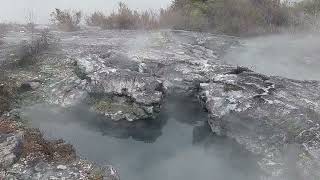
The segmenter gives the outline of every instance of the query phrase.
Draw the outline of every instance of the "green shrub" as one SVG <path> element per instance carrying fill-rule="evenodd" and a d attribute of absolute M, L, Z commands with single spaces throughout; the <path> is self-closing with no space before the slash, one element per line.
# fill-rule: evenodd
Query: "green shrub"
<path fill-rule="evenodd" d="M 201 31 L 207 31 L 217 33 L 221 33 L 240 36 L 245 35 L 253 35 L 262 33 L 266 33 L 303 28 L 316 25 L 320 25 L 317 20 L 320 13 L 320 0 L 305 0 L 299 3 L 291 4 L 286 1 L 274 0 L 173 0 L 172 5 L 165 9 L 160 9 L 159 14 L 154 11 L 150 11 L 140 12 L 131 10 L 125 3 L 119 3 L 118 9 L 109 15 L 105 15 L 100 12 L 96 12 L 87 18 L 87 24 L 93 26 L 99 26 L 104 29 L 143 29 L 168 28 Z"/>
<path fill-rule="evenodd" d="M 284 2 L 281 3 L 279 0 L 174 0 L 171 6 L 166 10 L 160 10 L 160 24 L 166 26 L 182 29 L 195 30 L 202 30 L 223 33 L 233 35 L 241 35 L 260 31 L 262 30 L 269 31 L 278 27 L 285 27 L 291 24 L 293 18 L 291 16 L 296 14 L 291 12 L 291 6 Z"/>
<path fill-rule="evenodd" d="M 301 2 L 296 5 L 301 7 L 299 8 L 302 8 L 305 14 L 313 16 L 319 16 L 320 14 L 320 1 L 318 0 L 305 0 Z"/>

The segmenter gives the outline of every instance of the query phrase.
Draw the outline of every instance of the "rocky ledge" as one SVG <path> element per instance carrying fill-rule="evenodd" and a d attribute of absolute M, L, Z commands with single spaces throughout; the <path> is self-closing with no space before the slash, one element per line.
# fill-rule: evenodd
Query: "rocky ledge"
<path fill-rule="evenodd" d="M 250 151 L 263 157 L 259 163 L 263 170 L 269 173 L 267 179 L 295 179 L 300 180 L 304 179 L 313 180 L 319 179 L 319 175 L 320 161 L 319 157 L 320 143 L 319 134 L 320 110 L 319 106 L 320 102 L 320 83 L 315 81 L 299 81 L 276 77 L 269 77 L 256 73 L 244 68 L 238 68 L 233 71 L 227 72 L 213 77 L 210 82 L 201 84 L 200 98 L 204 104 L 210 115 L 209 122 L 212 129 L 216 134 L 231 137 Z"/>

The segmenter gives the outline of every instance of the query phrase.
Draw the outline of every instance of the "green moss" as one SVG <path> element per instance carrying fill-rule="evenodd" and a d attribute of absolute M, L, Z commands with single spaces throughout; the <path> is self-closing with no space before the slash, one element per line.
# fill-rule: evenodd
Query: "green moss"
<path fill-rule="evenodd" d="M 99 112 L 103 113 L 107 112 L 112 113 L 116 113 L 120 111 L 125 114 L 132 114 L 140 117 L 146 115 L 145 111 L 138 106 L 137 104 L 130 102 L 124 98 L 119 98 L 119 96 L 117 100 L 117 98 L 105 98 L 99 99 L 94 103 L 93 107 Z"/>

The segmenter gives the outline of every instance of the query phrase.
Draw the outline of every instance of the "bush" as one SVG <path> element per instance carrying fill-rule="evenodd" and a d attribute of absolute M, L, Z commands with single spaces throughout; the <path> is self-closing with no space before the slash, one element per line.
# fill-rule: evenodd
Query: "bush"
<path fill-rule="evenodd" d="M 160 23 L 162 26 L 173 27 L 177 29 L 182 29 L 202 31 L 208 31 L 228 34 L 233 35 L 239 35 L 248 34 L 261 31 L 262 30 L 267 31 L 271 31 L 279 27 L 285 27 L 291 25 L 294 18 L 290 17 L 297 14 L 291 12 L 292 8 L 287 3 L 277 0 L 174 0 L 171 6 L 166 10 L 160 10 Z"/>
<path fill-rule="evenodd" d="M 238 36 L 277 32 L 284 30 L 297 30 L 304 29 L 311 27 L 320 27 L 319 19 L 320 11 L 320 0 L 305 0 L 301 2 L 293 4 L 286 1 L 278 0 L 173 0 L 172 4 L 166 9 L 161 9 L 159 14 L 152 11 L 148 11 L 142 12 L 134 11 L 129 8 L 124 3 L 120 3 L 117 11 L 107 16 L 100 12 L 96 12 L 87 18 L 87 24 L 93 26 L 99 26 L 104 29 L 143 29 L 168 28 L 189 30 L 202 31 L 207 31 L 217 33 L 221 33 Z"/>
<path fill-rule="evenodd" d="M 90 16 L 86 18 L 86 24 L 90 26 L 99 26 L 104 23 L 105 19 L 106 19 L 105 15 L 101 12 L 97 11 L 98 12 L 95 12 Z"/>
<path fill-rule="evenodd" d="M 70 32 L 70 31 L 74 31 L 79 29 L 79 25 L 81 21 L 82 15 L 81 11 L 75 11 L 71 12 L 68 10 L 61 10 L 56 8 L 54 12 L 51 13 L 52 20 L 51 18 L 51 20 L 60 30 Z"/>
<path fill-rule="evenodd" d="M 317 31 L 319 31 L 320 25 L 320 1 L 318 0 L 305 0 L 296 4 L 295 9 L 298 12 L 303 12 L 303 22 L 304 26 L 308 27 L 308 29 L 314 29 Z"/>
<path fill-rule="evenodd" d="M 317 17 L 318 16 L 320 15 L 320 1 L 318 0 L 305 0 L 297 4 L 297 6 L 300 6 L 303 10 L 305 14 Z"/>
<path fill-rule="evenodd" d="M 141 13 L 140 12 L 131 10 L 127 5 L 121 2 L 120 1 L 117 11 L 112 13 L 111 14 L 107 16 L 100 12 L 96 12 L 89 16 L 86 20 L 87 25 L 92 26 L 99 26 L 104 29 L 151 29 L 158 28 L 159 26 L 159 19 L 157 13 L 154 12 L 150 10 L 149 11 L 145 11 Z"/>
<path fill-rule="evenodd" d="M 110 25 L 115 25 L 115 28 L 124 29 L 135 29 L 136 20 L 136 16 L 133 14 L 132 10 L 128 8 L 126 4 L 120 2 L 119 5 L 118 12 L 116 13 L 111 14 L 110 18 L 109 16 Z"/>
<path fill-rule="evenodd" d="M 15 55 L 16 62 L 15 62 L 17 65 L 22 66 L 28 65 L 34 63 L 33 61 L 34 59 L 33 57 L 37 55 L 43 51 L 47 49 L 52 42 L 53 41 L 53 37 L 50 35 L 49 31 L 43 31 L 38 37 L 38 35 L 29 42 L 27 41 L 22 42 L 18 48 Z"/>

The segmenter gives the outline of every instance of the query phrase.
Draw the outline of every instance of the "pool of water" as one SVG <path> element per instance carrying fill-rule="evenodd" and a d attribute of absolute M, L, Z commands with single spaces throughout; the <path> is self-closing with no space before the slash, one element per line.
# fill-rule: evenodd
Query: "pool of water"
<path fill-rule="evenodd" d="M 106 120 L 88 111 L 85 106 L 67 110 L 55 107 L 40 105 L 29 107 L 24 109 L 23 116 L 31 121 L 32 126 L 40 129 L 49 138 L 61 138 L 74 145 L 79 155 L 82 157 L 100 164 L 110 164 L 118 169 L 122 180 L 214 180 L 254 180 L 258 179 L 259 170 L 256 164 L 256 159 L 232 141 L 224 138 L 214 137 L 206 123 L 207 115 L 202 110 L 197 103 L 189 99 L 180 100 L 174 99 L 167 102 L 161 112 L 159 119 L 149 122 L 137 122 L 134 126 L 130 125 L 114 125 Z"/>

